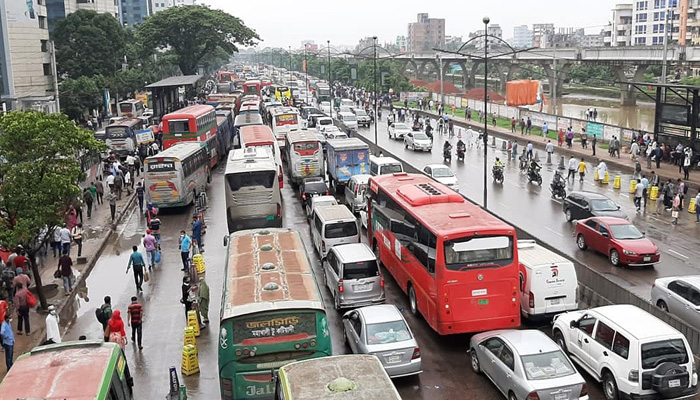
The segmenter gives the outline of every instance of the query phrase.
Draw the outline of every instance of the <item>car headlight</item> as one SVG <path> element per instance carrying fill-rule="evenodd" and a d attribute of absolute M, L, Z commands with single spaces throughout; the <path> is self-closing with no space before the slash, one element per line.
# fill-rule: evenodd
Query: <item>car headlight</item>
<path fill-rule="evenodd" d="M 626 255 L 635 255 L 638 253 L 635 253 L 635 252 L 623 249 L 623 253 Z"/>

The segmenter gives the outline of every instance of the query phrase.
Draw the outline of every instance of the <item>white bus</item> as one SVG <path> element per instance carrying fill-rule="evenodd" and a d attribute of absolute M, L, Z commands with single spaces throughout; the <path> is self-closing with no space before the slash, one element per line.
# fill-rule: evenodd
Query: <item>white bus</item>
<path fill-rule="evenodd" d="M 144 104 L 140 100 L 132 99 L 127 100 L 123 101 L 118 104 L 118 116 L 126 116 L 132 118 L 136 118 L 140 117 L 144 114 L 145 108 Z"/>
<path fill-rule="evenodd" d="M 269 227 L 282 227 L 282 207 L 280 187 L 278 181 L 279 168 L 269 148 L 256 146 L 245 149 L 234 150 L 230 153 L 225 172 L 225 186 L 228 230 L 230 234 L 236 230 Z"/>
<path fill-rule="evenodd" d="M 288 175 L 290 180 L 295 184 L 300 184 L 304 178 L 313 177 L 324 177 L 324 161 L 323 150 L 317 136 L 310 131 L 290 131 L 286 137 L 286 144 Z"/>
<path fill-rule="evenodd" d="M 279 147 L 284 151 L 285 142 L 285 138 L 288 132 L 301 129 L 299 113 L 297 109 L 292 107 L 274 107 L 271 111 L 271 121 L 270 119 L 271 128 L 277 139 Z"/>
<path fill-rule="evenodd" d="M 123 158 L 137 150 L 138 146 L 136 133 L 144 129 L 143 121 L 137 118 L 123 118 L 106 127 L 105 130 L 105 142 L 110 151 Z"/>
<path fill-rule="evenodd" d="M 178 207 L 193 204 L 199 194 L 206 190 L 208 177 L 207 170 L 210 160 L 205 143 L 193 142 L 181 142 L 153 156 L 147 158 L 144 163 L 145 169 L 145 185 L 147 200 L 157 207 Z"/>

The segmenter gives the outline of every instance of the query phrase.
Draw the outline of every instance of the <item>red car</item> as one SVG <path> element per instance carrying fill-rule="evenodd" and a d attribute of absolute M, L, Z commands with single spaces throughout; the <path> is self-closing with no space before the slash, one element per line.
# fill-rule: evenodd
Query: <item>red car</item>
<path fill-rule="evenodd" d="M 584 250 L 588 247 L 599 252 L 607 255 L 614 266 L 624 265 L 635 266 L 653 265 L 659 262 L 660 258 L 659 248 L 632 224 L 626 219 L 615 217 L 593 217 L 576 222 L 575 235 L 579 249 Z"/>

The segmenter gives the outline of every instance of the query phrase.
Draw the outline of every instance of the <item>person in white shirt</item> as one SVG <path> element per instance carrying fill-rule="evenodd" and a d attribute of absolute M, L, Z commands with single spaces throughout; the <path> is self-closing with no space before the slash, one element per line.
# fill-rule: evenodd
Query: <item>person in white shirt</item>
<path fill-rule="evenodd" d="M 61 248 L 62 252 L 66 252 L 69 256 L 70 254 L 70 250 L 72 238 L 70 230 L 69 230 L 65 224 L 64 224 L 60 231 L 60 236 Z"/>
<path fill-rule="evenodd" d="M 130 170 L 126 170 L 126 172 L 124 175 L 124 184 L 127 191 L 127 195 L 131 195 L 131 180 L 132 182 L 131 174 Z"/>
<path fill-rule="evenodd" d="M 42 344 L 48 344 L 61 343 L 61 338 L 59 324 L 59 318 L 56 312 L 54 304 L 48 307 L 49 313 L 45 320 L 46 324 L 47 340 Z"/>
<path fill-rule="evenodd" d="M 606 172 L 608 171 L 606 163 L 604 161 L 600 161 L 597 167 L 599 180 L 603 181 Z"/>
<path fill-rule="evenodd" d="M 110 192 L 114 190 L 114 179 L 115 179 L 114 175 L 110 174 L 111 175 L 108 175 L 105 181 L 110 190 Z"/>
<path fill-rule="evenodd" d="M 573 178 L 574 180 L 576 171 L 577 163 L 573 155 L 572 155 L 568 163 L 568 171 L 567 180 L 571 178 L 572 180 Z"/>
<path fill-rule="evenodd" d="M 125 159 L 127 165 L 131 167 L 133 167 L 135 163 L 135 158 L 132 154 L 128 154 L 130 155 L 127 155 L 126 160 Z"/>

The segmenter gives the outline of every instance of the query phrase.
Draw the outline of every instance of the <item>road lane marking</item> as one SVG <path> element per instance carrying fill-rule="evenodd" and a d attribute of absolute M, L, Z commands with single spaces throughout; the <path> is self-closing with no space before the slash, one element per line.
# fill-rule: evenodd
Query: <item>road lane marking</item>
<path fill-rule="evenodd" d="M 551 198 L 551 200 L 559 204 L 563 204 L 564 203 L 560 200 L 555 198 Z"/>
<path fill-rule="evenodd" d="M 689 257 L 682 254 L 673 250 L 674 249 L 669 249 L 666 251 L 672 255 L 674 255 L 675 253 L 676 258 L 681 258 L 686 260 L 690 258 Z"/>
<path fill-rule="evenodd" d="M 546 229 L 555 234 L 561 237 L 564 237 L 564 235 L 559 232 L 556 231 L 550 228 L 545 226 L 545 230 Z"/>
<path fill-rule="evenodd" d="M 508 209 L 510 209 L 510 206 L 504 203 L 499 201 L 498 204 L 499 204 L 504 207 Z"/>

